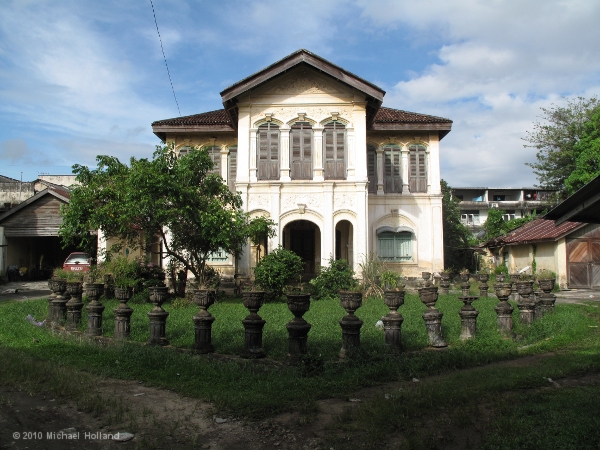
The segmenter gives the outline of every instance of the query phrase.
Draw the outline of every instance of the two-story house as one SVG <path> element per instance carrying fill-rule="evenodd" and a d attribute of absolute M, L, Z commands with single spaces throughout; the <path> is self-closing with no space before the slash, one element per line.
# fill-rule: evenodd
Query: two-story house
<path fill-rule="evenodd" d="M 467 226 L 474 232 L 480 231 L 487 218 L 489 209 L 496 209 L 501 210 L 505 220 L 520 218 L 534 213 L 539 215 L 552 207 L 555 192 L 531 187 L 515 188 L 471 187 L 457 187 L 452 189 L 452 195 L 460 200 L 459 205 L 462 223 Z"/>
<path fill-rule="evenodd" d="M 164 142 L 173 142 L 177 153 L 184 154 L 193 146 L 207 148 L 216 168 L 231 189 L 241 193 L 245 209 L 251 216 L 265 215 L 277 223 L 277 235 L 266 244 L 268 250 L 280 245 L 299 254 L 304 259 L 306 275 L 312 275 L 331 258 L 346 259 L 355 267 L 370 254 L 375 254 L 408 276 L 420 276 L 421 271 L 438 271 L 443 269 L 442 200 L 440 185 L 440 140 L 450 131 L 452 122 L 448 119 L 382 107 L 384 90 L 306 50 L 300 50 L 221 91 L 223 109 L 189 116 L 157 121 L 152 124 L 153 132 Z M 250 275 L 256 257 L 249 247 L 238 261 L 225 254 L 213 255 L 211 263 L 226 273 L 238 272 Z"/>

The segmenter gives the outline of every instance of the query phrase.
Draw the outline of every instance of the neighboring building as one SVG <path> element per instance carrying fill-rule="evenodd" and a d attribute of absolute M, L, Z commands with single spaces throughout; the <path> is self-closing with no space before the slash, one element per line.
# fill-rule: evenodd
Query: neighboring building
<path fill-rule="evenodd" d="M 532 268 L 535 260 L 536 272 L 545 269 L 557 273 L 557 282 L 564 288 L 600 288 L 600 225 L 566 221 L 557 226 L 552 220 L 536 219 L 507 234 L 487 242 L 485 246 L 492 254 L 495 265 L 506 264 L 511 274 L 527 267 Z"/>
<path fill-rule="evenodd" d="M 277 236 L 266 243 L 268 251 L 280 245 L 297 252 L 305 261 L 305 274 L 311 276 L 332 257 L 347 259 L 354 267 L 372 252 L 409 276 L 420 276 L 422 271 L 439 271 L 443 269 L 442 200 L 440 184 L 440 140 L 451 130 L 452 120 L 382 107 L 385 91 L 307 50 L 300 50 L 220 92 L 225 109 L 153 122 L 153 132 L 164 142 L 174 142 L 177 154 L 185 154 L 193 146 L 205 147 L 213 159 L 215 169 L 232 189 L 241 193 L 244 208 L 252 216 L 265 215 L 277 223 Z M 250 274 L 256 259 L 249 247 L 237 262 L 228 254 L 214 254 L 211 263 L 224 272 Z"/>
<path fill-rule="evenodd" d="M 583 222 L 600 224 L 600 176 L 598 176 L 580 189 L 548 213 L 545 218 L 553 220 L 558 224 L 568 220 L 575 220 Z M 597 250 L 600 252 L 600 245 Z M 600 272 L 600 264 L 598 269 Z"/>
<path fill-rule="evenodd" d="M 24 182 L 0 175 L 0 214 L 10 209 L 35 194 L 34 182 Z"/>
<path fill-rule="evenodd" d="M 462 223 L 467 226 L 474 232 L 480 231 L 487 218 L 489 209 L 498 209 L 502 211 L 505 220 L 520 218 L 535 213 L 540 214 L 552 207 L 552 199 L 555 191 L 540 190 L 535 188 L 501 188 L 479 187 L 458 187 L 452 189 L 453 195 L 461 201 L 459 205 Z"/>
<path fill-rule="evenodd" d="M 63 249 L 58 233 L 62 220 L 60 213 L 60 206 L 69 202 L 69 190 L 47 188 L 0 215 L 0 272 L 4 274 L 9 266 L 26 267 L 33 277 L 46 277 L 53 268 L 62 266 L 63 261 L 74 248 Z"/>

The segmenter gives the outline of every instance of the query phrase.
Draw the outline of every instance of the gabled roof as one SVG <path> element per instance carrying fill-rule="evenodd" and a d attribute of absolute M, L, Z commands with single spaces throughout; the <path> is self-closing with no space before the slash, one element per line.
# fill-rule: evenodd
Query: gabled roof
<path fill-rule="evenodd" d="M 503 245 L 513 245 L 533 243 L 545 241 L 555 241 L 586 225 L 585 223 L 575 222 L 565 222 L 557 227 L 552 220 L 537 219 L 525 224 L 504 236 L 498 237 L 486 243 L 485 247 L 495 247 Z"/>
<path fill-rule="evenodd" d="M 1 175 L 0 176 L 0 182 L 18 182 L 20 181 L 12 178 Z"/>
<path fill-rule="evenodd" d="M 235 127 L 237 127 L 238 116 L 237 103 L 237 97 L 252 89 L 257 87 L 297 66 L 306 65 L 318 70 L 327 75 L 366 94 L 367 98 L 367 125 L 370 125 L 383 100 L 385 91 L 373 84 L 313 53 L 305 49 L 301 49 L 228 87 L 220 93 L 223 104 Z"/>
<path fill-rule="evenodd" d="M 62 201 L 66 203 L 70 203 L 70 195 L 68 191 L 64 190 L 51 188 L 47 188 L 39 192 L 33 196 L 17 205 L 0 216 L 0 222 L 16 213 L 21 210 L 27 206 L 32 204 L 42 197 L 47 195 L 51 195 Z"/>
<path fill-rule="evenodd" d="M 576 220 L 582 222 L 600 224 L 600 177 L 599 175 L 545 215 L 544 217 L 551 220 L 555 220 L 557 225 L 569 220 Z"/>

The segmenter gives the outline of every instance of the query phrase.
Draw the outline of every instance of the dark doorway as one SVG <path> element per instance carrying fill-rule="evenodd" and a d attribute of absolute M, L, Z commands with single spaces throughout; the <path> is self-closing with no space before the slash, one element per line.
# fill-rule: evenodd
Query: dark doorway
<path fill-rule="evenodd" d="M 316 272 L 316 265 L 315 260 L 320 248 L 320 232 L 317 226 L 313 222 L 302 220 L 289 223 L 284 229 L 284 247 L 292 251 L 302 258 L 304 265 L 303 279 L 313 278 Z"/>

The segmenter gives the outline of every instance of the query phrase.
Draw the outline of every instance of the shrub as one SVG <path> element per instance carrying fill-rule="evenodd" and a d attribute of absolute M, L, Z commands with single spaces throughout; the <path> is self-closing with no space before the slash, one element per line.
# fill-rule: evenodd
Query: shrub
<path fill-rule="evenodd" d="M 282 247 L 278 247 L 260 260 L 254 270 L 255 282 L 264 289 L 270 292 L 277 297 L 282 295 L 284 286 L 297 279 L 302 273 L 304 264 L 301 258 L 295 253 Z"/>
<path fill-rule="evenodd" d="M 342 259 L 338 260 L 330 258 L 329 262 L 329 266 L 320 268 L 318 276 L 309 282 L 314 286 L 315 290 L 313 297 L 317 299 L 336 296 L 340 290 L 348 290 L 354 288 L 357 283 L 353 277 L 354 273 L 347 261 Z"/>

